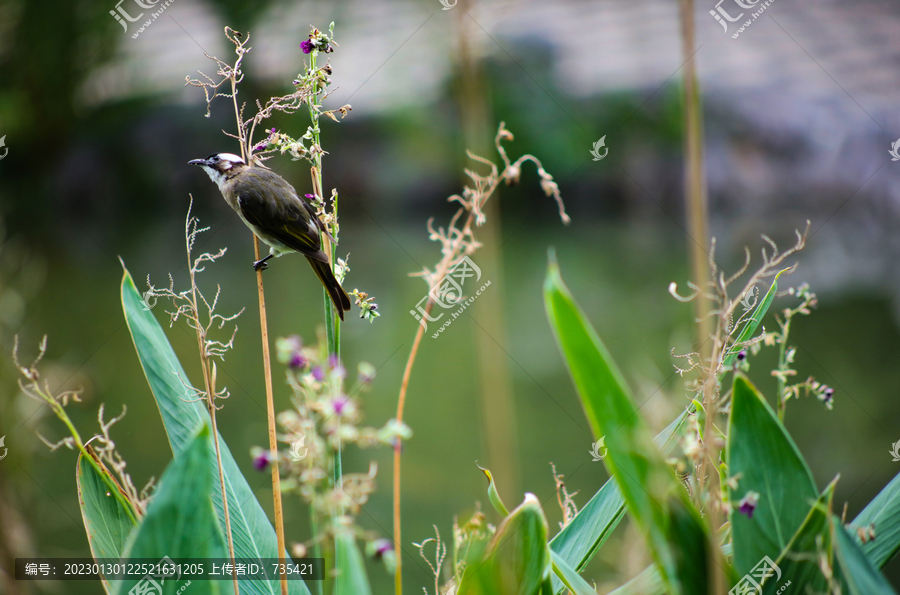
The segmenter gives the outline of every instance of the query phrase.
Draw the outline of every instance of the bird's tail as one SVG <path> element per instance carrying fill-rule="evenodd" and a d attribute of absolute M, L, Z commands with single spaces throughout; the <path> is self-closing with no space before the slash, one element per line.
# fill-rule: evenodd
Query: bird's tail
<path fill-rule="evenodd" d="M 328 292 L 341 320 L 344 320 L 344 311 L 348 311 L 352 308 L 350 298 L 332 273 L 329 263 L 307 258 L 308 261 L 315 272 Z"/>

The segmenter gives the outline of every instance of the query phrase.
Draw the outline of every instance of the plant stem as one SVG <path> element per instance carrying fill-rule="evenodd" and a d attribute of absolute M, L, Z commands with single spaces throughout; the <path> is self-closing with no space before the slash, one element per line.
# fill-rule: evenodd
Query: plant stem
<path fill-rule="evenodd" d="M 126 512 L 133 523 L 138 526 L 142 513 L 138 504 L 125 497 L 120 486 L 108 471 L 103 469 L 81 439 L 80 435 L 68 416 L 63 406 L 58 403 L 51 395 L 38 392 L 51 408 L 59 419 L 66 425 L 75 442 L 77 448 L 99 475 Z"/>
<path fill-rule="evenodd" d="M 271 462 L 273 494 L 273 504 L 279 561 L 283 564 L 285 560 L 285 543 L 282 501 L 280 483 L 280 471 L 278 461 L 278 451 L 275 420 L 273 392 L 266 309 L 262 273 L 261 269 L 256 271 L 259 305 L 266 394 L 269 446 L 270 456 L 274 458 Z M 286 573 L 280 575 L 282 595 L 288 595 L 288 586 Z M 254 245 L 255 258 L 258 262 L 261 258 L 258 238 L 254 233 Z"/>
<path fill-rule="evenodd" d="M 708 209 L 707 192 L 704 174 L 703 121 L 695 57 L 695 24 L 693 0 L 681 0 L 679 4 L 681 21 L 682 47 L 684 59 L 684 106 L 683 110 L 685 129 L 685 195 L 688 203 L 689 237 L 692 275 L 696 286 L 701 289 L 694 302 L 697 321 L 697 335 L 695 339 L 702 362 L 705 355 L 709 371 L 703 387 L 703 402 L 707 415 L 704 433 L 705 442 L 697 477 L 699 499 L 705 494 L 711 531 L 708 542 L 709 593 L 724 593 L 727 589 L 716 533 L 720 523 L 718 472 L 711 475 L 709 485 L 705 486 L 706 471 L 710 460 L 717 461 L 719 456 L 714 434 L 718 392 L 717 388 L 718 366 L 724 347 L 716 336 L 712 341 L 712 319 L 710 315 L 710 304 L 706 294 L 710 279 L 709 258 L 705 248 L 708 244 Z M 709 342 L 709 349 L 703 348 Z"/>
<path fill-rule="evenodd" d="M 786 409 L 785 395 L 786 379 L 785 372 L 789 368 L 785 358 L 786 354 L 786 348 L 790 330 L 791 318 L 786 312 L 785 320 L 782 324 L 781 340 L 779 349 L 778 370 L 782 373 L 777 376 L 777 397 L 778 417 L 783 423 Z"/>
<path fill-rule="evenodd" d="M 400 485 L 401 465 L 400 458 L 402 442 L 398 439 L 394 447 L 393 493 L 394 539 L 394 548 L 396 556 L 395 585 L 395 595 L 402 595 L 402 569 L 400 503 Z M 397 422 L 402 424 L 408 386 L 412 370 L 426 326 L 420 324 L 416 334 L 412 348 L 406 364 L 399 394 L 396 418 Z M 431 281 L 431 286 L 440 283 L 450 268 L 450 264 L 457 257 L 464 238 L 467 237 L 476 215 L 470 210 L 461 234 L 457 235 L 451 250 L 446 253 L 439 264 Z M 482 204 L 487 201 L 496 189 L 504 175 L 500 175 L 485 192 Z M 434 302 L 430 297 L 425 308 L 426 314 L 430 314 Z"/>
<path fill-rule="evenodd" d="M 323 287 L 325 321 L 326 325 L 326 337 L 329 355 L 334 355 L 340 362 L 340 327 L 341 321 L 334 309 L 328 290 Z M 320 105 L 320 90 L 317 86 L 308 104 L 312 128 L 312 145 L 321 150 L 320 138 L 319 115 L 317 109 Z M 319 150 L 313 157 L 314 164 L 311 170 L 313 189 L 314 194 L 320 198 L 324 205 L 325 198 L 322 186 L 322 154 Z M 342 469 L 340 428 L 338 428 L 337 437 L 338 443 L 332 454 L 332 481 L 335 488 L 342 488 Z M 335 252 L 334 247 L 327 237 L 323 237 L 322 242 L 333 273 L 335 272 Z M 330 232 L 337 240 L 336 224 L 338 217 L 338 205 L 336 199 L 332 206 L 335 225 Z M 316 61 L 318 50 L 310 53 L 310 75 L 316 72 Z M 339 504 L 339 514 L 344 515 L 343 500 Z"/>
<path fill-rule="evenodd" d="M 278 460 L 278 450 L 275 419 L 273 391 L 264 288 L 261 268 L 256 273 L 260 316 L 261 334 L 267 407 L 267 420 L 272 473 L 273 505 L 278 552 L 278 558 L 281 565 L 285 563 L 286 550 L 282 502 L 280 483 L 280 470 Z M 245 162 L 253 165 L 248 145 L 249 139 L 244 136 L 244 129 L 236 97 L 237 93 L 236 80 L 233 76 L 231 80 L 233 102 L 235 111 L 241 155 Z M 259 238 L 253 234 L 255 261 L 261 260 Z M 288 595 L 287 574 L 281 574 L 280 579 L 282 595 Z"/>
<path fill-rule="evenodd" d="M 684 97 L 683 114 L 685 126 L 685 196 L 687 200 L 692 277 L 696 286 L 705 289 L 709 281 L 708 255 L 706 251 L 708 243 L 707 205 L 707 191 L 704 177 L 703 134 L 703 122 L 694 56 L 695 52 L 694 0 L 680 0 L 684 65 Z M 698 320 L 696 343 L 700 350 L 711 334 L 710 305 L 705 293 L 701 292 L 694 301 L 696 316 Z"/>
<path fill-rule="evenodd" d="M 401 465 L 400 458 L 402 443 L 398 438 L 394 446 L 393 464 L 394 462 L 393 485 L 394 549 L 396 561 L 395 576 L 395 595 L 402 595 L 401 521 L 400 516 L 400 483 Z M 419 325 L 409 357 L 403 375 L 398 402 L 398 406 L 396 418 L 398 422 L 402 423 L 408 385 L 412 369 L 425 328 L 423 325 Z M 426 313 L 430 313 L 433 303 L 429 300 L 425 308 Z"/>
<path fill-rule="evenodd" d="M 309 509 L 310 515 L 310 528 L 315 541 L 313 547 L 313 553 L 315 558 L 322 558 L 322 552 L 321 541 L 317 539 L 319 533 L 318 518 L 314 508 L 311 505 Z M 317 595 L 323 595 L 323 581 L 313 581 Z"/>
<path fill-rule="evenodd" d="M 189 234 L 186 243 L 188 263 L 190 267 L 190 276 L 192 295 L 191 306 L 196 317 L 196 331 L 201 367 L 206 393 L 206 402 L 211 422 L 212 435 L 216 456 L 222 500 L 226 534 L 230 559 L 232 564 L 235 564 L 235 554 L 225 481 L 220 449 L 216 418 L 215 391 L 215 384 L 205 344 L 205 331 L 199 320 L 199 313 L 197 297 L 197 287 L 195 277 L 195 267 L 191 259 L 191 242 Z M 234 595 L 239 595 L 239 584 L 237 575 L 233 575 Z M 188 217 L 189 223 L 191 215 L 189 210 Z"/>
<path fill-rule="evenodd" d="M 229 554 L 232 564 L 235 564 L 235 555 L 228 503 L 224 477 L 224 473 L 221 456 L 218 432 L 215 412 L 214 395 L 207 398 L 208 409 L 211 420 L 212 432 L 216 455 L 218 472 L 220 481 L 220 488 L 222 493 L 223 513 L 225 518 L 226 532 L 228 544 Z M 234 589 L 235 595 L 239 595 L 239 584 L 236 574 L 233 578 Z"/>
<path fill-rule="evenodd" d="M 496 287 L 478 299 L 480 312 L 491 312 L 491 316 L 482 316 L 478 325 L 471 325 L 475 344 L 484 439 L 491 468 L 496 475 L 504 478 L 504 486 L 514 494 L 519 494 L 519 471 L 517 461 L 516 407 L 509 367 L 509 357 L 494 338 L 501 340 L 506 336 L 503 255 L 501 248 L 501 214 L 499 201 L 490 201 L 483 206 L 485 220 L 479 228 L 479 265 L 484 272 L 489 274 Z M 460 9 L 456 11 L 455 36 L 457 40 L 457 100 L 464 147 L 479 155 L 488 155 L 491 148 L 490 137 L 490 109 L 487 97 L 487 87 L 478 49 L 471 41 L 477 38 L 477 26 L 469 15 L 473 4 L 473 0 L 460 0 Z"/>

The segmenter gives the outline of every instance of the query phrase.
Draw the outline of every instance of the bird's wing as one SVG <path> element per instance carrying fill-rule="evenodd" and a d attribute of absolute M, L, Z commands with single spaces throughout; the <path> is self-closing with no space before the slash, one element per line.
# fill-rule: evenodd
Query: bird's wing
<path fill-rule="evenodd" d="M 273 240 L 301 253 L 310 258 L 328 263 L 327 255 L 321 250 L 320 229 L 321 223 L 315 215 L 311 216 L 292 186 L 274 172 L 257 168 L 252 168 L 234 179 L 232 190 L 237 197 L 240 210 L 246 221 Z"/>

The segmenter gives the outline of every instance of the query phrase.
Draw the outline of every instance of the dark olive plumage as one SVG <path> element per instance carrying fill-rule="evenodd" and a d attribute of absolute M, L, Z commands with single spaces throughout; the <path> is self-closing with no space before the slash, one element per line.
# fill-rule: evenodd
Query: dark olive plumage
<path fill-rule="evenodd" d="M 298 251 L 305 256 L 328 292 L 341 319 L 351 306 L 350 299 L 332 273 L 328 257 L 322 249 L 322 234 L 334 241 L 315 212 L 314 208 L 282 177 L 268 169 L 246 165 L 240 157 L 228 153 L 212 155 L 205 159 L 194 160 L 188 163 L 201 166 L 218 186 L 227 203 L 234 209 L 249 228 L 264 242 L 270 246 L 270 257 Z M 254 266 L 265 268 L 265 262 L 261 261 Z"/>

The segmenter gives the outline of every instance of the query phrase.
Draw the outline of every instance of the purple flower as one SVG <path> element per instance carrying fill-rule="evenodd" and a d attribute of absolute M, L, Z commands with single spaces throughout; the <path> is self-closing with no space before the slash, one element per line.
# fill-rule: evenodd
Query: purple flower
<path fill-rule="evenodd" d="M 747 516 L 748 519 L 751 519 L 758 503 L 759 494 L 751 491 L 747 493 L 739 503 L 738 512 Z"/>
<path fill-rule="evenodd" d="M 316 198 L 317 197 L 313 194 L 305 194 L 304 196 L 311 201 L 314 201 Z"/>
<path fill-rule="evenodd" d="M 332 403 L 334 414 L 340 416 L 349 402 L 349 398 L 341 397 L 337 397 Z"/>
<path fill-rule="evenodd" d="M 264 150 L 266 147 L 268 143 L 266 142 L 261 142 L 260 144 L 256 145 L 253 149 L 254 152 L 258 152 Z"/>
<path fill-rule="evenodd" d="M 268 451 L 263 451 L 253 458 L 253 467 L 258 471 L 265 471 L 270 463 L 270 459 Z"/>
<path fill-rule="evenodd" d="M 373 544 L 372 551 L 372 555 L 376 560 L 380 560 L 384 555 L 392 550 L 392 546 L 390 542 L 386 539 L 379 539 Z"/>
<path fill-rule="evenodd" d="M 294 369 L 300 369 L 306 367 L 308 362 L 306 358 L 298 351 L 292 354 L 289 362 L 289 366 Z"/>
<path fill-rule="evenodd" d="M 312 375 L 315 380 L 319 382 L 323 381 L 325 377 L 324 371 L 321 366 L 316 366 L 312 371 Z"/>
<path fill-rule="evenodd" d="M 300 44 L 300 46 L 304 54 L 309 54 L 313 51 L 314 47 L 312 41 L 308 39 Z"/>
<path fill-rule="evenodd" d="M 834 393 L 834 389 L 831 387 L 826 387 L 824 391 L 823 392 L 823 400 L 827 403 L 831 401 L 833 397 Z"/>
<path fill-rule="evenodd" d="M 742 349 L 737 355 L 737 359 L 738 361 L 742 361 L 747 358 L 746 357 L 747 355 L 746 350 Z"/>

